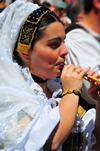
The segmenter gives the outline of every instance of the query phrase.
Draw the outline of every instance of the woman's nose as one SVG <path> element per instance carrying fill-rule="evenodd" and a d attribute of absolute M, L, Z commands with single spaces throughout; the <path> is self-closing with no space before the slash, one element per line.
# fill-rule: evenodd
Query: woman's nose
<path fill-rule="evenodd" d="M 68 51 L 64 43 L 63 44 L 63 45 L 61 49 L 60 54 L 61 57 L 65 57 L 68 53 Z"/>

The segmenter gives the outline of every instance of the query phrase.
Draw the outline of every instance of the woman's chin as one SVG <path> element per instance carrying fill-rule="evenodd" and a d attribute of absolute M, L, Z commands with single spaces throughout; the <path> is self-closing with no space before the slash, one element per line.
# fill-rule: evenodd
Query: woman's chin
<path fill-rule="evenodd" d="M 60 77 L 61 73 L 61 71 L 55 75 L 55 79 L 57 77 Z"/>

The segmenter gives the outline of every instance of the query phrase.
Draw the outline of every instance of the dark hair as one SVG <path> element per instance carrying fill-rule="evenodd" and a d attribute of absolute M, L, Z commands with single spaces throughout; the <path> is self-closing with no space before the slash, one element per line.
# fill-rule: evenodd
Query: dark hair
<path fill-rule="evenodd" d="M 50 7 L 52 5 L 48 2 L 44 2 L 40 5 L 46 7 Z"/>
<path fill-rule="evenodd" d="M 71 6 L 69 12 L 69 17 L 71 20 L 72 24 L 76 23 L 77 21 L 77 16 L 80 12 L 84 11 L 84 4 L 83 0 L 78 0 L 74 1 L 77 2 Z"/>
<path fill-rule="evenodd" d="M 50 13 L 47 13 L 43 18 L 40 23 L 38 27 L 37 31 L 34 36 L 34 38 L 32 42 L 30 50 L 32 50 L 32 49 L 37 41 L 42 38 L 45 33 L 45 31 L 48 25 L 52 23 L 57 21 L 61 22 L 59 18 L 55 15 L 55 12 L 54 14 Z M 23 62 L 20 56 L 19 55 L 19 54 L 16 50 L 18 42 L 18 38 L 14 49 L 13 56 L 13 60 L 15 60 L 19 65 L 23 66 Z"/>
<path fill-rule="evenodd" d="M 85 13 L 89 13 L 90 11 L 93 7 L 93 0 L 84 0 L 84 9 Z"/>
<path fill-rule="evenodd" d="M 42 38 L 45 33 L 45 31 L 48 25 L 56 21 L 57 21 L 61 22 L 59 18 L 55 15 L 51 14 L 46 14 L 41 21 L 38 29 L 33 40 L 32 45 L 31 43 L 31 48 L 33 48 L 35 43 L 40 39 Z"/>
<path fill-rule="evenodd" d="M 76 4 L 71 6 L 69 14 L 69 15 L 70 20 L 71 18 L 72 24 L 76 22 L 77 20 L 77 15 L 82 11 L 86 14 L 90 12 L 93 7 L 93 0 L 76 0 Z"/>
<path fill-rule="evenodd" d="M 77 15 L 79 14 L 80 10 L 79 6 L 73 6 L 75 7 L 71 7 L 69 13 L 69 17 L 71 20 L 72 25 L 73 24 L 77 22 Z"/>

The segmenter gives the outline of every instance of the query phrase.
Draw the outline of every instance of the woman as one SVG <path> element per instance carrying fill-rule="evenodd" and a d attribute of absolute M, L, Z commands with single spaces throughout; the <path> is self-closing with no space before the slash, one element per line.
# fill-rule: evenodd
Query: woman
<path fill-rule="evenodd" d="M 65 34 L 63 26 L 55 14 L 48 9 L 34 4 L 19 0 L 8 6 L 0 16 L 0 32 L 1 36 L 0 43 L 0 63 L 1 67 L 0 74 L 0 90 L 0 105 L 1 103 L 0 110 L 0 143 L 1 141 L 0 148 L 3 150 L 13 150 L 11 151 L 20 150 L 32 151 L 47 150 L 54 150 L 58 149 L 61 150 L 61 146 L 68 137 L 71 132 L 76 133 L 80 132 L 84 134 L 82 138 L 86 140 L 80 145 L 83 150 L 87 147 L 91 148 L 94 142 L 95 144 L 95 139 L 92 133 L 94 126 L 92 127 L 90 122 L 85 125 L 82 120 L 78 117 L 77 111 L 79 100 L 79 96 L 81 92 L 82 84 L 82 79 L 86 73 L 90 70 L 90 67 L 83 69 L 79 67 L 72 65 L 65 66 L 63 70 L 60 63 L 64 63 L 65 57 L 68 52 L 64 44 Z M 86 126 L 91 126 L 89 133 Z M 88 121 L 92 121 L 95 119 L 92 117 Z M 58 96 L 63 94 L 62 99 Z M 61 81 L 57 77 L 61 76 Z M 78 146 L 77 142 L 74 146 Z M 14 60 L 12 62 L 12 55 Z M 88 135 L 88 138 L 85 137 Z"/>

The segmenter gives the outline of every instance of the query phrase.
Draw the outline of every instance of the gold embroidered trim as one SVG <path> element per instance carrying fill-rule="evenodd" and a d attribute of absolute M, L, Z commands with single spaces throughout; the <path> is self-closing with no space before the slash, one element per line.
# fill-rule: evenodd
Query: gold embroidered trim
<path fill-rule="evenodd" d="M 21 29 L 20 32 L 19 36 L 17 49 L 16 49 L 17 51 L 27 55 L 30 48 L 36 32 L 38 28 L 38 26 L 40 22 L 44 15 L 48 14 L 46 13 L 50 13 L 55 14 L 47 8 L 43 7 L 40 7 L 40 8 L 34 11 L 30 14 L 29 15 L 23 24 Z"/>
<path fill-rule="evenodd" d="M 77 111 L 81 119 L 83 116 L 86 112 L 86 111 L 83 107 L 79 105 L 78 110 Z"/>

